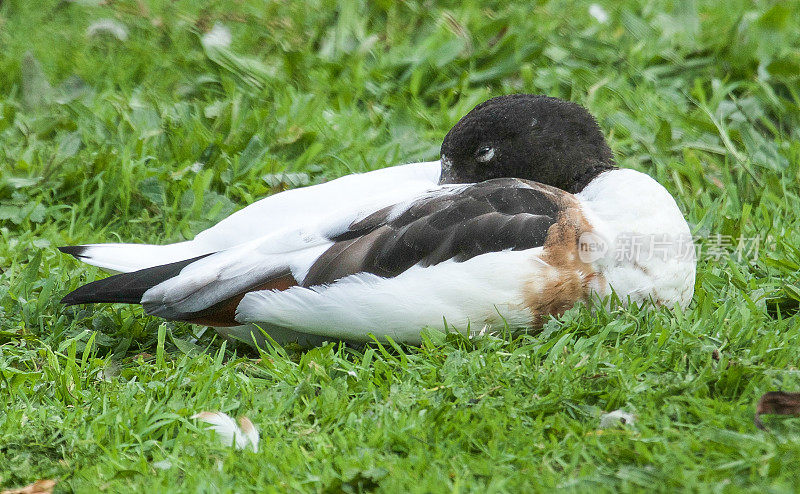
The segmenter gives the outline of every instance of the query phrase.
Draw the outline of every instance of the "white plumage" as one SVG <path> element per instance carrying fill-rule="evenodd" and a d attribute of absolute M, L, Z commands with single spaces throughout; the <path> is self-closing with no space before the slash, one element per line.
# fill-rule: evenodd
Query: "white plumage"
<path fill-rule="evenodd" d="M 598 234 L 604 235 L 607 247 L 606 255 L 594 261 L 595 268 L 604 275 L 609 286 L 613 288 L 624 303 L 629 299 L 635 303 L 653 301 L 663 305 L 671 306 L 677 303 L 685 307 L 693 297 L 696 264 L 694 246 L 688 225 L 673 198 L 663 186 L 647 175 L 630 169 L 620 169 L 600 174 L 576 196 L 582 201 L 584 212 Z"/>
<path fill-rule="evenodd" d="M 463 262 L 448 261 L 425 268 L 416 266 L 392 278 L 383 278 L 366 272 L 352 275 L 331 284 L 308 288 L 294 287 L 284 291 L 261 291 L 248 293 L 239 305 L 236 318 L 241 322 L 283 327 L 310 334 L 353 341 L 368 341 L 371 333 L 380 338 L 388 336 L 399 342 L 419 343 L 419 329 L 427 327 L 442 329 L 445 320 L 450 327 L 461 331 L 486 325 L 500 327 L 506 322 L 512 329 L 530 324 L 531 314 L 523 304 L 522 289 L 525 281 L 536 276 L 539 265 L 534 260 L 542 248 L 521 251 L 507 251 L 484 254 Z"/>

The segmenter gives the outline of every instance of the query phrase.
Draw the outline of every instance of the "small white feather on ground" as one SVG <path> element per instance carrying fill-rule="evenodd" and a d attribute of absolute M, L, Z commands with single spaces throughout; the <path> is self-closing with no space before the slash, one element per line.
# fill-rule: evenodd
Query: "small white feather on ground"
<path fill-rule="evenodd" d="M 204 48 L 216 47 L 219 48 L 227 48 L 231 45 L 232 39 L 232 35 L 230 29 L 226 26 L 219 23 L 215 23 L 212 29 L 201 37 L 201 43 Z"/>
<path fill-rule="evenodd" d="M 633 425 L 635 421 L 635 415 L 631 414 L 620 409 L 601 415 L 599 427 L 602 429 L 616 427 L 623 425 Z"/>
<path fill-rule="evenodd" d="M 238 420 L 238 426 L 234 419 L 228 415 L 222 412 L 212 412 L 204 411 L 196 414 L 191 417 L 211 425 L 210 429 L 214 430 L 223 445 L 229 446 L 233 445 L 237 449 L 241 450 L 250 446 L 254 452 L 258 452 L 258 446 L 260 439 L 259 433 L 250 419 L 245 416 L 241 416 Z"/>
<path fill-rule="evenodd" d="M 100 19 L 92 23 L 86 30 L 86 37 L 93 37 L 102 34 L 109 34 L 121 41 L 127 41 L 129 33 L 128 32 L 128 28 L 123 24 L 113 19 L 108 18 L 104 19 Z"/>
<path fill-rule="evenodd" d="M 609 15 L 605 9 L 601 6 L 597 4 L 591 4 L 589 8 L 589 14 L 596 19 L 599 23 L 603 24 L 609 21 Z"/>

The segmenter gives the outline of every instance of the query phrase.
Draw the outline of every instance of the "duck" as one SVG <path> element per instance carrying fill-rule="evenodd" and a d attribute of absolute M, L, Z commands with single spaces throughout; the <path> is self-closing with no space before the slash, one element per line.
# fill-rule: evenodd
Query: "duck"
<path fill-rule="evenodd" d="M 191 240 L 170 245 L 102 244 L 61 247 L 61 252 L 118 274 L 83 285 L 62 298 L 63 304 L 122 303 L 141 305 L 147 315 L 214 327 L 221 334 L 259 347 L 269 341 L 314 345 L 333 340 L 357 343 L 390 338 L 399 343 L 420 344 L 424 328 L 470 332 L 506 329 L 535 329 L 579 303 L 617 299 L 626 305 L 634 303 L 649 307 L 686 307 L 692 300 L 696 271 L 695 251 L 688 223 L 670 192 L 646 173 L 618 167 L 599 125 L 589 111 L 579 104 L 543 95 L 517 94 L 493 97 L 472 109 L 444 136 L 439 161 L 408 164 L 344 177 L 319 185 L 278 193 L 244 208 Z"/>

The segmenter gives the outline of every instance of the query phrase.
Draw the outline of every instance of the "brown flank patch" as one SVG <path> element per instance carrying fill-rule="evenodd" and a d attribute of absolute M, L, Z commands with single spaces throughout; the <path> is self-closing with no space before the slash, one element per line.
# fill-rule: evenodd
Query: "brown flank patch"
<path fill-rule="evenodd" d="M 579 240 L 582 234 L 592 231 L 592 227 L 582 213 L 580 204 L 574 197 L 561 193 L 559 198 L 564 206 L 556 222 L 549 229 L 540 259 L 547 263 L 526 286 L 523 290 L 524 300 L 532 315 L 532 323 L 534 327 L 541 327 L 549 316 L 559 316 L 579 302 L 588 300 L 590 294 L 589 283 L 602 275 L 594 271 L 592 266 L 582 261 L 579 256 Z"/>

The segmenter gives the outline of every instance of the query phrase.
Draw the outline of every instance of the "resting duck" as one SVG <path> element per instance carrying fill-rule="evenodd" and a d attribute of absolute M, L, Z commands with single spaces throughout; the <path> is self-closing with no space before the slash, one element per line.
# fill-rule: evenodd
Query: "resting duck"
<path fill-rule="evenodd" d="M 475 107 L 452 128 L 443 141 L 440 162 L 417 163 L 349 176 L 320 185 L 276 194 L 241 210 L 190 241 L 164 246 L 125 244 L 90 245 L 60 248 L 85 262 L 123 273 L 84 285 L 63 298 L 63 304 L 118 302 L 142 305 L 146 313 L 167 319 L 208 325 L 249 342 L 264 343 L 260 328 L 279 342 L 296 341 L 308 345 L 331 339 L 361 341 L 388 336 L 397 341 L 418 344 L 423 327 L 462 329 L 538 327 L 550 316 L 558 316 L 579 301 L 608 297 L 613 292 L 624 302 L 687 306 L 692 297 L 695 277 L 694 250 L 688 225 L 671 195 L 649 175 L 615 166 L 610 148 L 591 114 L 578 104 L 544 96 L 520 94 L 493 98 Z"/>

